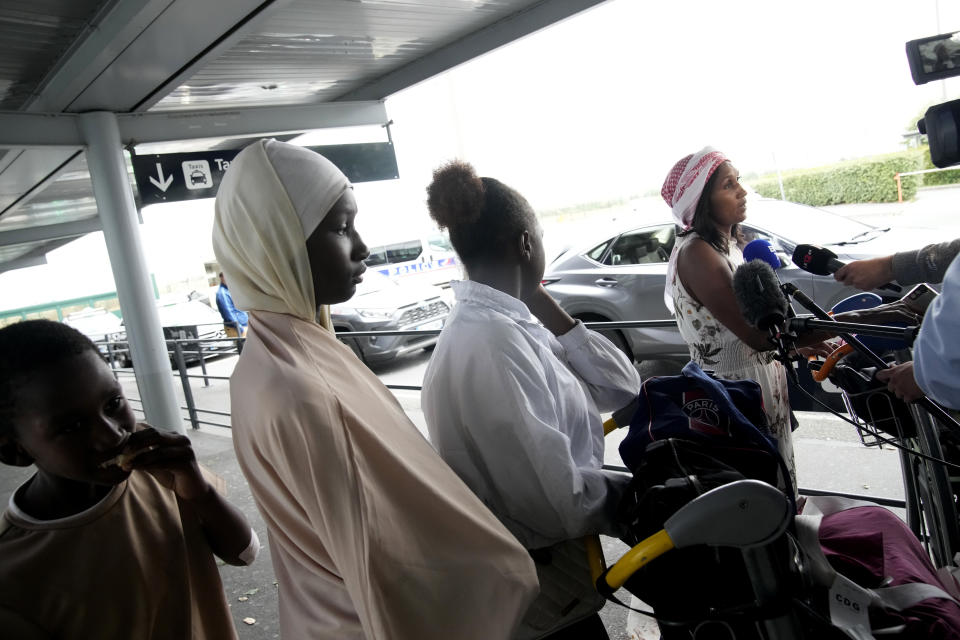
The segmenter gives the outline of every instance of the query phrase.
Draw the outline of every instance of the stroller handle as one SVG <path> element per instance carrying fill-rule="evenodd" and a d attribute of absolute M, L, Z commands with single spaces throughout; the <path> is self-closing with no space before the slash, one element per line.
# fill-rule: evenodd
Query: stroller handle
<path fill-rule="evenodd" d="M 613 413 L 610 418 L 603 423 L 604 437 L 615 430 L 629 425 L 632 417 L 639 405 L 638 397 L 634 397 L 630 403 Z"/>
<path fill-rule="evenodd" d="M 666 530 L 663 529 L 637 544 L 626 553 L 597 580 L 597 590 L 604 594 L 612 593 L 621 587 L 629 578 L 635 572 L 676 546 Z"/>
<path fill-rule="evenodd" d="M 849 354 L 854 352 L 854 348 L 848 344 L 844 344 L 832 352 L 826 359 L 819 369 L 812 372 L 812 378 L 817 382 L 822 382 L 827 379 L 829 375 L 840 359 Z"/>
<path fill-rule="evenodd" d="M 621 427 L 613 417 L 603 422 L 603 428 L 604 436 Z"/>
<path fill-rule="evenodd" d="M 622 586 L 633 573 L 671 549 L 700 545 L 746 548 L 768 544 L 780 536 L 791 521 L 792 513 L 790 502 L 784 494 L 767 483 L 755 480 L 740 480 L 716 488 L 698 497 L 680 509 L 665 522 L 663 529 L 637 544 L 596 580 L 597 590 L 604 594 L 611 594 Z"/>

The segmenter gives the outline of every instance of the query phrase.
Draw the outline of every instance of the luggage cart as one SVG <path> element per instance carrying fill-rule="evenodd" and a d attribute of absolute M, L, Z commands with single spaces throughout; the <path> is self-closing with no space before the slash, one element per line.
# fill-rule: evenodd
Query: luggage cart
<path fill-rule="evenodd" d="M 791 566 L 792 555 L 782 553 L 782 543 L 789 541 L 784 534 L 793 521 L 792 504 L 783 493 L 765 482 L 746 479 L 724 485 L 703 494 L 680 509 L 664 523 L 664 528 L 633 547 L 611 567 L 603 569 L 595 578 L 598 590 L 608 597 L 621 587 L 628 586 L 638 571 L 668 552 L 705 546 L 739 550 L 750 578 L 752 590 L 743 604 L 725 611 L 713 611 L 713 615 L 703 620 L 670 620 L 657 615 L 664 640 L 694 636 L 742 638 L 742 629 L 756 630 L 758 638 L 797 640 L 811 637 L 824 623 L 802 617 L 800 610 L 789 603 L 783 594 L 799 586 Z"/>
<path fill-rule="evenodd" d="M 825 580 L 816 563 L 826 564 L 814 526 L 811 534 L 809 515 L 797 519 L 789 498 L 769 483 L 750 479 L 734 481 L 697 495 L 664 521 L 663 529 L 643 538 L 608 569 L 597 544 L 594 548 L 591 567 L 598 590 L 613 601 L 620 587 L 651 605 L 664 640 L 727 638 L 734 640 L 826 639 L 873 636 L 853 634 L 833 614 L 836 581 Z M 956 512 L 951 499 L 930 492 L 930 487 L 950 490 L 940 477 L 927 475 L 943 464 L 914 465 L 917 456 L 904 452 L 904 478 L 913 482 L 908 498 L 915 524 L 909 533 L 895 515 L 887 514 L 913 542 L 915 556 L 948 557 L 952 544 L 941 528 L 956 523 Z M 917 450 L 937 452 L 931 445 L 929 429 L 935 435 L 936 421 L 931 418 L 925 425 L 906 405 L 898 406 L 878 390 L 850 388 L 846 397 L 867 437 L 873 437 L 877 446 L 891 438 L 870 436 L 877 426 Z M 659 590 L 658 575 L 687 575 L 682 591 L 671 589 L 669 598 L 657 603 L 647 599 L 651 583 Z M 630 421 L 635 405 L 614 414 L 604 425 L 605 434 Z M 897 634 L 897 626 L 876 629 L 877 633 Z M 880 410 L 884 406 L 896 408 L 895 419 Z M 812 510 L 823 506 L 813 498 Z M 691 571 L 690 558 L 699 561 Z M 699 588 L 702 581 L 709 585 L 708 589 Z M 864 611 L 868 601 L 861 600 Z"/>
<path fill-rule="evenodd" d="M 867 366 L 848 345 L 843 345 L 830 355 L 813 375 L 815 381 L 822 382 L 828 379 L 841 391 L 845 407 L 865 447 L 879 447 L 900 444 L 899 454 L 905 495 L 907 524 L 925 547 L 938 567 L 951 565 L 960 549 L 960 521 L 957 500 L 957 478 L 946 465 L 935 460 L 944 460 L 945 452 L 940 440 L 943 430 L 957 425 L 942 425 L 919 403 L 906 404 L 891 394 L 883 383 L 875 380 L 876 367 Z M 890 354 L 899 362 L 910 360 L 909 349 Z"/>
<path fill-rule="evenodd" d="M 821 601 L 809 596 L 800 559 L 802 555 L 795 535 L 791 531 L 795 523 L 795 502 L 771 483 L 770 469 L 765 467 L 764 481 L 743 476 L 732 469 L 723 478 L 686 476 L 697 488 L 678 502 L 671 498 L 655 507 L 645 525 L 632 524 L 625 542 L 637 544 L 607 569 L 599 544 L 587 545 L 592 572 L 598 592 L 619 603 L 613 594 L 622 587 L 651 606 L 663 640 L 719 639 L 742 640 L 838 639 Z M 660 439 L 645 449 L 644 460 L 690 454 L 693 442 L 670 439 Z M 639 407 L 637 401 L 617 412 L 604 423 L 604 435 L 629 423 Z M 679 577 L 683 585 L 665 583 L 664 576 Z M 655 531 L 650 524 L 663 522 L 663 530 Z M 650 585 L 654 585 L 656 597 L 650 597 Z M 744 449 L 732 446 L 742 457 Z M 647 477 L 636 486 L 646 487 Z M 697 474 L 692 467 L 684 473 Z M 723 483 L 709 490 L 715 481 Z"/>

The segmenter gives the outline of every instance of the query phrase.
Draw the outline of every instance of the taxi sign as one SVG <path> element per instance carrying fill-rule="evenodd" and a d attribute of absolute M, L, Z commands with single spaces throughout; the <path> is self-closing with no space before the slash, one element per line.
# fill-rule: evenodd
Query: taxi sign
<path fill-rule="evenodd" d="M 233 159 L 241 149 L 180 153 L 140 155 L 132 154 L 134 174 L 142 205 L 215 197 L 223 176 Z M 356 183 L 361 182 L 397 179 L 399 175 L 394 146 L 389 142 L 317 146 L 306 147 L 323 155 L 341 169 L 350 181 Z"/>

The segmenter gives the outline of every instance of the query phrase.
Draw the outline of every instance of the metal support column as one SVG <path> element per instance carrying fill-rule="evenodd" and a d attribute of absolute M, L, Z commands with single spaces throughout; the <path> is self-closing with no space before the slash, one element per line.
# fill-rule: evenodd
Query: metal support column
<path fill-rule="evenodd" d="M 135 205 L 126 167 L 117 119 L 112 112 L 91 112 L 80 116 L 79 127 L 87 147 L 87 160 L 124 321 L 146 420 L 156 428 L 184 433 L 184 426 L 174 391 L 170 362 L 161 327 L 139 232 Z"/>

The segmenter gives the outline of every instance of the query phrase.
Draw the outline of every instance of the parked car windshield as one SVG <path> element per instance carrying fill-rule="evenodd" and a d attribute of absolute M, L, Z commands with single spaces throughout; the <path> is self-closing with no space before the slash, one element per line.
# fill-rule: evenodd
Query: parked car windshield
<path fill-rule="evenodd" d="M 68 315 L 63 322 L 95 340 L 101 340 L 107 335 L 123 331 L 123 324 L 119 317 L 103 309 L 87 308 L 81 311 Z"/>
<path fill-rule="evenodd" d="M 770 199 L 765 199 L 748 203 L 746 225 L 754 225 L 775 233 L 794 242 L 826 245 L 849 241 L 855 238 L 864 239 L 877 228 L 815 207 L 803 206 L 803 215 L 798 215 L 799 204 Z"/>
<path fill-rule="evenodd" d="M 172 302 L 158 305 L 158 313 L 160 318 L 161 326 L 166 327 L 217 325 L 222 323 L 222 318 L 218 312 L 202 302 L 194 300 L 185 300 L 181 302 Z"/>
<path fill-rule="evenodd" d="M 446 236 L 433 236 L 428 239 L 428 245 L 430 249 L 439 252 L 453 252 L 454 250 L 452 244 Z"/>

